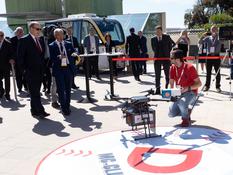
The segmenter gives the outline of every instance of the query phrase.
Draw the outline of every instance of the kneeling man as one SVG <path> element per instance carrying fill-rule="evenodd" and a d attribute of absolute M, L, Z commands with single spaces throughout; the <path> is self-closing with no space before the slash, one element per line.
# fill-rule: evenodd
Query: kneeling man
<path fill-rule="evenodd" d="M 181 96 L 174 102 L 173 101 L 171 105 L 169 108 L 169 117 L 181 116 L 182 117 L 182 121 L 181 125 L 182 127 L 186 127 L 190 126 L 191 122 L 190 114 L 191 112 L 191 107 L 193 104 L 196 98 L 198 91 L 198 89 L 202 84 L 195 68 L 192 64 L 183 61 L 183 51 L 178 49 L 171 51 L 171 62 L 172 64 L 170 68 L 170 87 L 173 88 L 180 88 L 181 92 Z"/>

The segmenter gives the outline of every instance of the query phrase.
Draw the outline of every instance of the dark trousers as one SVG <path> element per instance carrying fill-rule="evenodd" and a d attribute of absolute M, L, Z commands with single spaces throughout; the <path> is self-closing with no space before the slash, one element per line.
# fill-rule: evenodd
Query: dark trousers
<path fill-rule="evenodd" d="M 231 59 L 230 64 L 230 78 L 233 79 L 233 59 Z M 231 55 L 232 56 L 233 56 L 232 52 Z"/>
<path fill-rule="evenodd" d="M 41 77 L 41 78 L 32 78 L 34 77 L 26 78 L 26 79 L 28 86 L 30 94 L 31 102 L 30 100 L 31 108 L 31 113 L 34 114 L 40 114 L 44 112 L 44 107 L 42 106 L 40 94 L 40 90 L 42 82 L 42 77 L 42 75 L 41 75 L 37 77 Z"/>
<path fill-rule="evenodd" d="M 163 66 L 165 77 L 166 83 L 165 88 L 168 88 L 169 80 L 169 75 L 170 65 L 170 61 L 164 60 L 166 61 L 154 61 L 155 77 L 155 84 L 156 88 L 160 88 L 160 84 L 161 72 L 161 66 Z"/>
<path fill-rule="evenodd" d="M 147 66 L 146 61 L 140 61 L 141 66 L 140 70 L 141 68 L 140 72 L 141 70 L 141 73 L 146 73 L 147 71 Z M 140 56 L 142 58 L 147 58 L 150 56 L 147 54 L 142 53 Z"/>
<path fill-rule="evenodd" d="M 5 95 L 9 96 L 10 90 L 10 70 L 0 70 L 0 94 L 1 94 L 3 95 L 5 91 Z M 4 91 L 3 84 L 2 80 L 3 80 L 4 79 L 5 85 L 5 89 Z"/>
<path fill-rule="evenodd" d="M 85 70 L 86 62 L 88 59 L 89 63 L 89 75 L 87 76 L 92 77 L 90 76 L 95 74 L 97 78 L 98 76 L 99 78 L 99 74 L 98 61 L 98 56 L 91 56 L 93 57 L 88 57 L 85 59 L 83 65 Z"/>
<path fill-rule="evenodd" d="M 55 77 L 57 88 L 58 95 L 59 101 L 61 105 L 61 108 L 63 112 L 68 112 L 70 110 L 70 106 L 71 90 L 72 76 L 73 78 L 71 71 L 70 72 L 69 68 L 64 68 L 60 74 L 56 76 Z"/>
<path fill-rule="evenodd" d="M 132 61 L 132 70 L 133 74 L 136 79 L 140 77 L 139 76 L 141 71 L 141 65 L 140 61 Z"/>
<path fill-rule="evenodd" d="M 221 77 L 220 73 L 220 69 L 221 61 L 220 59 L 216 60 L 207 59 L 206 64 L 207 73 L 205 86 L 209 88 L 210 87 L 211 79 L 211 75 L 212 67 L 214 67 L 216 74 L 218 70 L 219 70 L 218 74 L 216 76 L 216 88 L 220 88 L 221 85 L 220 84 Z"/>
<path fill-rule="evenodd" d="M 24 73 L 21 72 L 17 65 L 17 63 L 15 67 L 16 81 L 18 90 L 21 91 L 23 86 L 24 86 L 25 89 L 29 88 L 27 86 L 27 85 Z"/>
<path fill-rule="evenodd" d="M 49 67 L 47 67 L 46 66 L 45 71 L 43 78 L 43 85 L 45 90 L 46 88 L 49 93 L 50 91 L 51 86 L 52 78 L 51 72 Z"/>

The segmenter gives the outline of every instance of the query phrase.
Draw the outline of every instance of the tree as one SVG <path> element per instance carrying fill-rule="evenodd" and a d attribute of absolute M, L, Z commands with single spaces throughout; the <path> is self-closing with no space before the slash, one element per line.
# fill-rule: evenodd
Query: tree
<path fill-rule="evenodd" d="M 184 16 L 185 25 L 189 26 L 188 27 L 188 28 L 192 28 L 195 26 L 201 26 L 210 22 L 210 20 L 211 16 L 224 13 L 226 15 L 224 15 L 220 17 L 212 17 L 212 19 L 217 18 L 219 18 L 229 21 L 229 16 L 232 17 L 233 15 L 233 0 L 197 0 L 196 4 L 193 7 L 193 9 L 188 9 Z"/>

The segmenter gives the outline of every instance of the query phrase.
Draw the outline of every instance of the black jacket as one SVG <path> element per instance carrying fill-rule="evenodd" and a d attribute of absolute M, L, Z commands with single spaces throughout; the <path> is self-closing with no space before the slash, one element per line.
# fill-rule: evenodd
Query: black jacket
<path fill-rule="evenodd" d="M 114 42 L 114 41 L 111 40 L 109 46 L 106 41 L 106 44 L 105 42 L 106 51 L 107 53 L 111 53 L 112 51 L 112 47 L 115 47 L 116 46 Z"/>
<path fill-rule="evenodd" d="M 10 59 L 14 59 L 13 51 L 11 42 L 5 39 L 4 38 L 0 51 L 0 70 L 3 71 L 9 71 L 11 66 L 9 62 Z"/>
<path fill-rule="evenodd" d="M 170 58 L 170 53 L 172 49 L 175 45 L 175 43 L 171 38 L 169 35 L 163 34 L 162 37 L 162 41 L 159 41 L 162 43 L 159 43 L 157 36 L 153 37 L 151 40 L 152 49 L 154 52 L 154 57 L 157 58 L 159 57 Z"/>
<path fill-rule="evenodd" d="M 126 53 L 129 53 L 129 56 L 132 57 L 139 57 L 140 55 L 140 40 L 139 36 L 135 34 L 132 34 L 128 36 L 126 40 L 126 46 L 125 44 Z"/>
<path fill-rule="evenodd" d="M 17 62 L 21 71 L 26 71 L 26 78 L 33 79 L 41 79 L 43 75 L 44 69 L 44 50 L 45 52 L 44 42 L 43 42 L 40 37 L 40 41 L 39 41 L 42 48 L 42 52 L 39 51 L 34 40 L 30 34 L 27 35 L 19 40 L 17 51 Z"/>
<path fill-rule="evenodd" d="M 148 52 L 147 45 L 147 40 L 145 36 L 142 36 L 140 39 L 140 49 L 142 53 L 142 54 L 146 54 Z"/>

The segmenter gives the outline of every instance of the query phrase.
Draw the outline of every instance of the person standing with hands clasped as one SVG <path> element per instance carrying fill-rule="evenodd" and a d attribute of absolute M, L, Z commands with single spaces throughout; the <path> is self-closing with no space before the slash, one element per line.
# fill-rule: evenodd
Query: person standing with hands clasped
<path fill-rule="evenodd" d="M 72 80 L 75 68 L 73 55 L 75 51 L 71 43 L 66 41 L 64 41 L 64 30 L 58 28 L 54 30 L 54 36 L 56 40 L 49 45 L 50 54 L 50 58 L 52 63 L 52 72 L 54 77 L 55 77 L 57 88 L 58 95 L 60 104 L 61 104 L 61 108 L 63 115 L 70 115 L 71 111 L 70 108 L 71 88 Z"/>
<path fill-rule="evenodd" d="M 181 116 L 182 117 L 182 121 L 181 125 L 182 127 L 186 127 L 190 126 L 191 122 L 191 108 L 190 108 L 193 104 L 196 98 L 198 91 L 198 89 L 202 84 L 195 68 L 191 63 L 184 62 L 183 55 L 183 51 L 178 49 L 171 51 L 171 61 L 172 65 L 170 68 L 170 85 L 171 89 L 177 87 L 175 88 L 180 88 L 181 92 L 181 96 L 174 102 L 170 105 L 169 110 L 169 117 Z"/>

